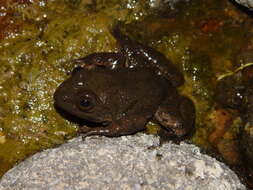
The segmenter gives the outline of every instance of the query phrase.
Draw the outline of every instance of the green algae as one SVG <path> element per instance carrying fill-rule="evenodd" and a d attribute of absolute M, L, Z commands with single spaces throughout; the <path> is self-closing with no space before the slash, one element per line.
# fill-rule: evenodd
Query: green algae
<path fill-rule="evenodd" d="M 151 6 L 151 1 L 120 0 L 100 0 L 96 1 L 88 0 L 54 0 L 44 1 L 40 0 L 27 5 L 14 4 L 8 7 L 16 13 L 16 19 L 21 20 L 23 24 L 17 33 L 11 33 L 0 41 L 0 135 L 5 137 L 5 142 L 0 145 L 0 173 L 2 174 L 17 162 L 38 151 L 55 146 L 76 135 L 78 126 L 61 117 L 54 109 L 52 97 L 55 89 L 67 76 L 74 66 L 71 60 L 82 57 L 94 52 L 111 51 L 117 51 L 116 43 L 110 33 L 111 28 L 118 22 L 123 22 L 126 32 L 132 37 L 143 43 L 151 46 L 162 52 L 175 64 L 181 69 L 187 81 L 180 91 L 193 99 L 197 110 L 196 126 L 197 130 L 192 140 L 203 147 L 210 147 L 207 138 L 212 128 L 207 118 L 213 104 L 213 97 L 217 76 L 236 67 L 233 61 L 235 54 L 253 37 L 247 25 L 243 28 L 236 19 L 228 14 L 225 10 L 234 11 L 230 3 L 216 0 L 198 0 L 175 4 L 173 9 L 169 3 L 159 7 Z M 202 26 L 210 18 L 222 23 L 212 30 L 203 33 Z M 148 129 L 153 133 L 158 133 L 155 126 Z M 239 16 L 241 20 L 246 16 Z"/>
<path fill-rule="evenodd" d="M 56 1 L 52 0 L 50 1 L 38 1 L 31 4 L 17 4 L 19 3 L 8 4 L 7 8 L 15 12 L 16 19 L 21 21 L 22 25 L 17 33 L 9 33 L 0 43 L 0 126 L 1 137 L 5 139 L 0 146 L 0 172 L 3 173 L 17 162 L 38 151 L 60 144 L 76 135 L 77 129 L 77 125 L 70 122 L 61 117 L 54 109 L 52 96 L 56 87 L 67 77 L 67 73 L 71 71 L 75 65 L 71 63 L 73 59 L 82 57 L 93 52 L 110 51 L 116 51 L 116 46 L 115 41 L 111 35 L 110 30 L 117 21 L 121 21 L 130 22 L 134 20 L 139 20 L 151 13 L 151 8 L 147 9 L 148 1 L 97 1 L 95 2 L 87 0 L 75 0 Z"/>
<path fill-rule="evenodd" d="M 13 5 L 11 8 L 15 9 L 20 18 L 24 23 L 19 33 L 12 33 L 0 42 L 0 101 L 1 105 L 0 112 L 0 130 L 6 138 L 5 142 L 1 146 L 0 152 L 1 174 L 8 169 L 16 162 L 37 151 L 57 145 L 74 136 L 77 130 L 77 126 L 63 119 L 54 109 L 52 96 L 57 85 L 67 77 L 66 73 L 71 70 L 74 66 L 71 62 L 72 59 L 94 52 L 103 51 L 110 51 L 115 49 L 115 43 L 108 31 L 115 19 L 110 15 L 114 4 L 108 5 L 100 12 L 94 13 L 90 13 L 91 10 L 85 6 L 85 1 L 46 1 L 48 2 L 41 1 L 30 5 Z"/>

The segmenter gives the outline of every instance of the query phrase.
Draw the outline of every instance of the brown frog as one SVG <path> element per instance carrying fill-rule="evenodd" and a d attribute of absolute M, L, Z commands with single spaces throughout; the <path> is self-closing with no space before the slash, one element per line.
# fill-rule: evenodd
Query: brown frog
<path fill-rule="evenodd" d="M 194 129 L 195 113 L 195 107 L 191 100 L 177 93 L 176 87 L 183 84 L 184 80 L 183 76 L 174 65 L 169 62 L 164 55 L 153 49 L 132 40 L 128 37 L 122 34 L 117 27 L 112 33 L 118 42 L 120 47 L 120 51 L 116 53 L 110 53 L 104 52 L 92 54 L 75 61 L 81 65 L 74 69 L 70 77 L 57 88 L 54 97 L 56 108 L 64 111 L 71 115 L 75 116 L 89 122 L 93 122 L 100 125 L 96 127 L 84 128 L 79 128 L 84 137 L 94 135 L 100 135 L 113 137 L 132 134 L 145 129 L 147 122 L 152 120 L 160 124 L 168 131 L 171 136 L 180 137 L 185 136 Z"/>

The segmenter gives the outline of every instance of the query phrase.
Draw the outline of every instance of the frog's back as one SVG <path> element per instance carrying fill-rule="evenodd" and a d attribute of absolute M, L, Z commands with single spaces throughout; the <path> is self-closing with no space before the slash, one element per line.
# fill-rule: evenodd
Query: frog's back
<path fill-rule="evenodd" d="M 139 98 L 144 97 L 148 98 L 150 95 L 149 99 L 156 99 L 160 97 L 160 96 L 164 96 L 167 92 L 170 85 L 169 81 L 168 81 L 163 77 L 156 74 L 152 69 L 148 68 L 136 68 L 130 69 L 124 68 L 119 70 L 115 70 L 119 77 L 119 82 L 124 89 L 128 89 L 128 93 L 136 96 Z"/>
<path fill-rule="evenodd" d="M 170 88 L 173 88 L 169 82 L 164 78 L 158 75 L 152 70 L 148 68 L 136 68 L 132 69 L 125 69 L 115 70 L 115 71 L 119 77 L 119 85 L 117 97 L 119 101 L 120 106 L 119 107 L 119 112 L 123 112 L 126 110 L 132 114 L 138 114 L 142 113 L 144 115 L 153 115 L 153 114 L 161 103 L 166 97 Z"/>
<path fill-rule="evenodd" d="M 110 110 L 110 111 L 116 118 L 120 118 L 123 114 L 131 114 L 135 115 L 139 114 L 151 117 L 168 94 L 169 91 L 174 88 L 165 78 L 156 74 L 152 69 L 148 68 L 141 68 L 121 68 L 113 70 L 104 68 L 99 68 L 92 70 L 87 80 L 86 84 L 88 84 L 88 89 L 91 89 L 102 101 Z"/>

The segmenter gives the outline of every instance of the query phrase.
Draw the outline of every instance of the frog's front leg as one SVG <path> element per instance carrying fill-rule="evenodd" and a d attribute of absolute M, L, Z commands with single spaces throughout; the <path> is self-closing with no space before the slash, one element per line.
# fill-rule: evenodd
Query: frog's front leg
<path fill-rule="evenodd" d="M 136 133 L 145 129 L 145 128 L 147 121 L 148 120 L 143 117 L 139 116 L 135 116 L 131 117 L 123 118 L 117 121 L 111 123 L 107 126 L 103 127 L 98 127 L 86 129 L 82 130 L 82 127 L 79 131 L 80 134 L 82 135 L 83 139 L 87 137 L 88 136 L 92 136 L 96 135 L 103 136 L 112 137 L 116 137 L 124 135 L 128 135 Z"/>
<path fill-rule="evenodd" d="M 80 66 L 84 68 L 89 70 L 94 68 L 97 67 L 106 67 L 112 69 L 118 68 L 120 67 L 124 67 L 125 63 L 125 57 L 120 53 L 106 52 L 102 52 L 100 53 L 94 53 L 87 56 L 79 59 L 75 59 L 74 62 L 80 64 Z"/>
<path fill-rule="evenodd" d="M 188 98 L 184 96 L 176 95 L 178 96 L 172 96 L 167 99 L 158 109 L 155 114 L 155 120 L 159 122 L 170 134 L 170 135 L 175 137 L 179 137 L 179 138 L 190 134 L 194 132 L 195 116 L 195 108 L 193 102 Z"/>

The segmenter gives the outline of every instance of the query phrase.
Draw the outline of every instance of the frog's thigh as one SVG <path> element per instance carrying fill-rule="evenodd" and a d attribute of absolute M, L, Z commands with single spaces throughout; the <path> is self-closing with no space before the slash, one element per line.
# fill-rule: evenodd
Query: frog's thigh
<path fill-rule="evenodd" d="M 148 120 L 143 117 L 138 117 L 133 116 L 133 117 L 126 118 L 122 118 L 122 119 L 112 123 L 109 125 L 104 127 L 100 127 L 90 128 L 88 130 L 87 129 L 83 135 L 82 133 L 83 138 L 90 136 L 96 135 L 103 136 L 114 137 L 118 136 L 134 134 L 135 133 L 145 129 L 145 126 Z"/>
<path fill-rule="evenodd" d="M 123 118 L 117 122 L 116 126 L 118 127 L 117 129 L 119 134 L 122 135 L 127 135 L 136 133 L 145 129 L 146 125 L 147 121 L 148 122 L 147 118 L 143 116 L 138 116 L 139 115 L 135 116 L 130 116 Z"/>
<path fill-rule="evenodd" d="M 148 67 L 152 66 L 156 70 L 164 76 L 169 80 L 171 81 L 172 85 L 177 87 L 178 86 L 182 85 L 184 83 L 184 79 L 183 74 L 179 71 L 177 67 L 168 60 L 165 55 L 151 47 L 142 44 L 136 41 L 134 41 L 130 38 L 122 33 L 120 29 L 118 24 L 118 26 L 116 26 L 112 32 L 113 35 L 119 44 L 121 48 L 121 52 L 127 57 L 128 63 L 127 61 L 126 67 L 146 66 Z"/>
<path fill-rule="evenodd" d="M 113 69 L 117 67 L 124 67 L 125 61 L 125 57 L 120 53 L 106 52 L 103 52 L 99 53 L 94 53 L 82 58 L 74 60 L 74 62 L 81 64 L 82 67 L 88 69 L 92 69 L 98 66 L 101 66 Z"/>
<path fill-rule="evenodd" d="M 172 99 L 172 102 L 166 102 L 160 106 L 159 107 L 155 114 L 155 118 L 161 125 L 175 136 L 181 137 L 189 133 L 192 128 L 193 128 L 195 120 L 195 108 L 193 102 L 189 99 L 183 96 L 179 96 L 174 98 L 176 99 Z"/>

